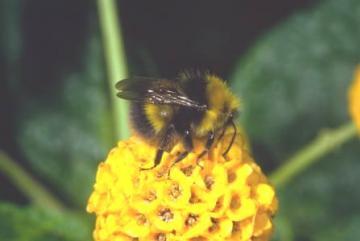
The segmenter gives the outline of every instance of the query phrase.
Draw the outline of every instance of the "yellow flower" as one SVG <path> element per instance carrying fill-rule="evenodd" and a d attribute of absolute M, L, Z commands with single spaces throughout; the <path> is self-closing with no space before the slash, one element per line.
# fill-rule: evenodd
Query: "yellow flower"
<path fill-rule="evenodd" d="M 216 241 L 231 240 L 269 240 L 273 229 L 272 218 L 276 211 L 278 205 L 274 189 L 268 182 L 265 176 L 249 154 L 241 136 L 237 138 L 226 158 L 221 155 L 229 143 L 230 135 L 226 135 L 223 139 L 214 145 L 208 154 L 198 160 L 198 155 L 202 150 L 202 141 L 195 141 L 195 150 L 184 159 L 173 166 L 173 162 L 182 146 L 178 145 L 169 153 L 165 153 L 160 165 L 153 169 L 144 171 L 140 168 L 152 167 L 156 148 L 145 143 L 137 137 L 133 137 L 126 141 L 119 142 L 117 147 L 111 150 L 106 160 L 99 165 L 93 192 L 88 201 L 87 211 L 96 214 L 96 225 L 93 238 L 97 241 L 120 241 L 124 240 L 153 241 L 201 241 L 212 240 Z"/>
<path fill-rule="evenodd" d="M 352 118 L 360 134 L 360 66 L 358 66 L 354 74 L 354 79 L 352 84 L 349 90 L 348 98 L 349 100 L 349 111 Z"/>

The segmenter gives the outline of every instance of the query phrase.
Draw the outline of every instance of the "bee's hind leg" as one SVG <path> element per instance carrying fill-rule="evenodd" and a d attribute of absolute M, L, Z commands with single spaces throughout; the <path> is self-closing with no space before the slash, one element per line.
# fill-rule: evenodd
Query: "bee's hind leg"
<path fill-rule="evenodd" d="M 154 166 L 151 168 L 154 168 L 160 164 L 162 157 L 164 152 L 163 147 L 161 147 L 157 150 L 156 155 L 154 161 Z"/>
<path fill-rule="evenodd" d="M 156 155 L 154 161 L 154 166 L 153 166 L 149 168 L 141 168 L 139 169 L 143 171 L 145 170 L 149 170 L 153 169 L 159 165 L 161 161 L 164 151 L 162 147 L 160 145 L 158 150 L 157 148 L 157 150 Z"/>
<path fill-rule="evenodd" d="M 154 168 L 160 164 L 164 151 L 164 150 L 168 144 L 168 143 L 171 138 L 173 134 L 174 129 L 174 125 L 172 124 L 170 124 L 167 128 L 164 134 L 160 140 L 159 147 L 158 147 L 154 161 L 154 166 L 153 166 L 149 168 L 141 168 L 141 170 L 150 170 Z"/>

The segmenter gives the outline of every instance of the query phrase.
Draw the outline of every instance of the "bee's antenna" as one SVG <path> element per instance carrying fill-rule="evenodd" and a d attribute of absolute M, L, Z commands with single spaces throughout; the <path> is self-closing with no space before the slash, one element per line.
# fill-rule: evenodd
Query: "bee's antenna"
<path fill-rule="evenodd" d="M 235 140 L 235 138 L 237 134 L 237 129 L 235 124 L 233 120 L 233 119 L 232 117 L 229 121 L 233 128 L 234 132 L 231 139 L 230 143 L 226 150 L 223 154 L 223 156 L 226 156 L 228 152 L 229 152 Z"/>

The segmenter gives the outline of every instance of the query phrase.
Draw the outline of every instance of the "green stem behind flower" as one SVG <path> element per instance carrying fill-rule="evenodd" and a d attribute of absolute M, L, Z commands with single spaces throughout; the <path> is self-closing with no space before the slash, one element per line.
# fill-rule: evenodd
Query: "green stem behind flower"
<path fill-rule="evenodd" d="M 128 75 L 126 56 L 120 26 L 119 19 L 117 13 L 117 8 L 114 0 L 97 0 L 99 17 L 102 34 L 105 53 L 105 57 L 107 68 L 109 86 L 111 97 L 111 102 L 113 110 L 113 116 L 116 139 L 126 139 L 129 135 L 129 128 L 127 114 L 128 116 L 128 107 L 127 102 L 116 97 L 116 91 L 115 86 L 116 82 L 127 77 Z"/>
<path fill-rule="evenodd" d="M 274 185 L 280 187 L 286 185 L 289 181 L 308 167 L 312 164 L 319 160 L 326 154 L 334 150 L 335 148 L 340 146 L 347 141 L 356 136 L 357 132 L 355 125 L 353 123 L 349 123 L 339 128 L 334 130 L 328 130 L 321 132 L 319 136 L 316 139 L 299 151 L 292 157 L 270 175 L 270 179 Z"/>
<path fill-rule="evenodd" d="M 0 172 L 2 172 L 13 182 L 15 186 L 25 194 L 35 205 L 42 207 L 51 209 L 57 211 L 63 211 L 67 208 L 58 200 L 43 186 L 38 182 L 28 173 L 19 165 L 7 155 L 7 154 L 0 150 Z"/>

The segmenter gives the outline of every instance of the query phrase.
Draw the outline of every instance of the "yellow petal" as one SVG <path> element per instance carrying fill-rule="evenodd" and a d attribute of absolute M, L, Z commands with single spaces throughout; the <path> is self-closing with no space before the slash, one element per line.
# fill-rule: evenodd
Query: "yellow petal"
<path fill-rule="evenodd" d="M 202 235 L 206 233 L 208 229 L 212 226 L 212 222 L 210 217 L 209 215 L 205 213 L 201 215 L 194 214 L 190 213 L 189 213 L 183 217 L 185 222 L 183 228 L 180 232 L 184 239 L 196 238 L 197 237 Z"/>
<path fill-rule="evenodd" d="M 273 187 L 267 184 L 263 183 L 261 183 L 255 187 L 255 198 L 261 207 L 267 208 L 272 204 L 275 197 L 275 192 Z"/>
<path fill-rule="evenodd" d="M 244 241 L 251 240 L 251 239 L 253 235 L 254 225 L 254 217 L 253 217 L 240 221 L 234 222 L 233 224 L 234 226 L 232 235 L 230 240 L 239 241 Z"/>
<path fill-rule="evenodd" d="M 270 216 L 265 213 L 258 213 L 255 218 L 254 233 L 252 234 L 256 237 L 264 236 L 268 236 L 272 231 L 272 223 L 269 217 Z"/>
<path fill-rule="evenodd" d="M 233 221 L 227 218 L 221 218 L 219 219 L 212 219 L 212 225 L 208 230 L 208 231 L 204 236 L 210 239 L 211 240 L 224 240 L 232 235 L 233 227 Z"/>
<path fill-rule="evenodd" d="M 183 222 L 183 218 L 179 212 L 175 210 L 171 209 L 167 207 L 159 207 L 150 218 L 150 220 L 154 227 L 152 228 L 159 232 L 164 233 L 170 233 L 173 231 L 177 230 L 181 230 L 184 224 Z"/>
<path fill-rule="evenodd" d="M 257 210 L 257 207 L 254 200 L 248 198 L 242 199 L 239 197 L 235 195 L 234 197 L 233 195 L 230 205 L 230 209 L 227 210 L 227 214 L 230 219 L 234 221 L 240 221 L 255 215 Z"/>

